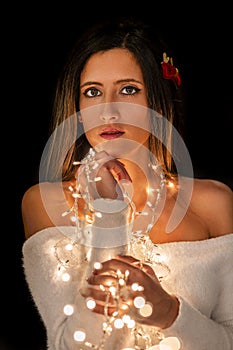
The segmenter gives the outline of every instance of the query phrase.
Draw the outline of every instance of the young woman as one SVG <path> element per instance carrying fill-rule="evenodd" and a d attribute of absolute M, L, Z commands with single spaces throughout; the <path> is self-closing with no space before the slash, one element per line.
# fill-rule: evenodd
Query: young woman
<path fill-rule="evenodd" d="M 25 274 L 33 298 L 47 330 L 47 341 L 49 350 L 84 349 L 156 349 L 163 348 L 192 350 L 201 349 L 233 349 L 233 272 L 232 268 L 233 250 L 233 198 L 231 189 L 226 185 L 216 181 L 193 178 L 191 161 L 179 131 L 182 103 L 180 94 L 181 82 L 180 74 L 163 43 L 142 24 L 127 20 L 117 22 L 103 23 L 87 32 L 79 41 L 72 52 L 57 86 L 51 134 L 42 157 L 40 171 L 40 183 L 28 189 L 22 200 L 22 211 L 26 240 L 23 247 L 23 254 Z"/>

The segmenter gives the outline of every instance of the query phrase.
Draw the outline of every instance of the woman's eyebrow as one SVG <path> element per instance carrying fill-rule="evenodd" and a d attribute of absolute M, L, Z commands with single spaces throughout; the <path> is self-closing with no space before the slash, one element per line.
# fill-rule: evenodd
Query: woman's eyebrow
<path fill-rule="evenodd" d="M 100 83 L 95 81 L 88 81 L 86 82 L 81 85 L 80 84 L 80 88 L 82 88 L 86 86 L 93 85 L 97 85 L 101 86 L 104 85 Z"/>
<path fill-rule="evenodd" d="M 135 82 L 141 84 L 142 84 L 144 83 L 136 79 L 132 78 L 128 78 L 126 79 L 121 79 L 115 82 L 118 83 L 131 82 Z"/>
<path fill-rule="evenodd" d="M 123 79 L 117 80 L 114 84 L 116 85 L 120 83 L 134 82 L 143 85 L 143 82 L 140 81 L 133 78 L 126 78 L 128 79 Z M 79 87 L 82 88 L 86 86 L 92 85 L 96 85 L 103 86 L 103 84 L 99 82 L 93 81 L 88 81 L 84 83 Z"/>

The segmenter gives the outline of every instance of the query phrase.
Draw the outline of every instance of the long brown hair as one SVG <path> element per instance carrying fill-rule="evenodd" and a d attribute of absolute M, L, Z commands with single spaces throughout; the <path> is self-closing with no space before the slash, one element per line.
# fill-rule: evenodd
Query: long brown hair
<path fill-rule="evenodd" d="M 95 53 L 108 50 L 115 48 L 124 48 L 133 53 L 141 68 L 147 92 L 148 106 L 150 109 L 159 113 L 169 122 L 162 131 L 163 142 L 153 135 L 158 133 L 156 122 L 151 117 L 151 135 L 149 141 L 149 148 L 163 168 L 166 175 L 172 174 L 176 172 L 172 155 L 173 140 L 172 136 L 173 132 L 173 125 L 178 128 L 182 115 L 182 100 L 180 97 L 180 89 L 171 81 L 164 79 L 162 75 L 161 64 L 163 53 L 167 48 L 163 41 L 154 33 L 152 29 L 140 21 L 133 19 L 121 19 L 117 21 L 110 21 L 102 22 L 89 30 L 78 40 L 70 54 L 66 64 L 57 83 L 56 91 L 53 110 L 53 118 L 51 124 L 51 136 L 46 146 L 42 157 L 40 177 L 41 181 L 54 181 L 69 180 L 73 178 L 75 169 L 73 162 L 83 158 L 91 146 L 90 146 L 84 133 L 78 133 L 79 126 L 77 115 L 79 111 L 79 103 L 80 75 L 88 59 Z"/>

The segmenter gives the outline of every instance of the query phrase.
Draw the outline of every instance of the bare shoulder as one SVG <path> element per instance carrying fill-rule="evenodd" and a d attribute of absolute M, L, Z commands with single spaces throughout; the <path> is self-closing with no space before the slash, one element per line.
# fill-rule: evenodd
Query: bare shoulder
<path fill-rule="evenodd" d="M 24 194 L 22 199 L 21 206 L 22 216 L 25 234 L 25 237 L 28 238 L 35 233 L 45 228 L 58 225 L 63 224 L 62 219 L 62 210 L 67 210 L 67 204 L 63 189 L 64 189 L 64 185 L 61 183 L 52 183 L 46 182 L 44 183 L 36 184 L 29 188 Z"/>
<path fill-rule="evenodd" d="M 194 181 L 193 194 L 192 205 L 195 209 L 195 212 L 198 212 L 208 225 L 210 236 L 214 237 L 226 234 L 233 232 L 233 192 L 231 188 L 227 185 L 222 182 L 214 180 L 204 179 L 195 179 Z"/>
<path fill-rule="evenodd" d="M 21 204 L 21 209 L 24 228 L 25 236 L 26 239 L 35 233 L 46 227 L 50 226 L 50 221 L 44 209 L 40 188 L 41 184 L 37 184 L 27 189 L 23 196 Z"/>
<path fill-rule="evenodd" d="M 207 199 L 210 195 L 211 199 L 216 199 L 223 200 L 223 202 L 228 201 L 226 202 L 230 201 L 231 202 L 233 198 L 233 192 L 231 188 L 229 186 L 222 182 L 216 180 L 206 179 L 194 179 L 194 186 L 195 194 L 199 196 L 207 196 Z"/>
<path fill-rule="evenodd" d="M 31 207 L 35 208 L 36 206 L 41 204 L 42 200 L 42 196 L 43 192 L 48 194 L 46 195 L 50 196 L 56 193 L 55 187 L 56 189 L 57 185 L 53 183 L 46 182 L 44 183 L 36 184 L 27 189 L 23 196 L 22 201 L 22 210 L 28 209 Z"/>
<path fill-rule="evenodd" d="M 37 185 L 34 185 L 28 189 L 26 191 L 23 196 L 21 204 L 21 206 L 23 213 L 27 212 L 27 209 L 34 205 L 36 203 L 41 200 L 40 192 L 40 188 L 39 184 L 35 184 Z"/>

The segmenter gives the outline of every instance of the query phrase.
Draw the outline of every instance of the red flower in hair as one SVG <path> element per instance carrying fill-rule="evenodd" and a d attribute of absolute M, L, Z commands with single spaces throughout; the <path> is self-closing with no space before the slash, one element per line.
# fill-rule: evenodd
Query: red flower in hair
<path fill-rule="evenodd" d="M 167 57 L 167 53 L 163 53 L 163 62 L 161 62 L 162 68 L 162 73 L 164 78 L 169 80 L 169 79 L 173 81 L 177 86 L 180 86 L 181 84 L 181 80 L 179 72 L 177 68 L 173 66 L 173 62 L 172 58 Z"/>

